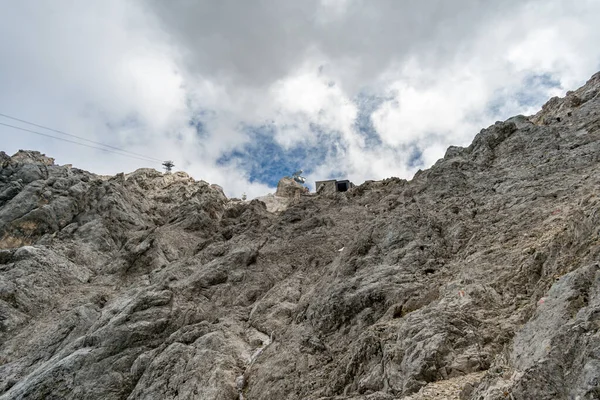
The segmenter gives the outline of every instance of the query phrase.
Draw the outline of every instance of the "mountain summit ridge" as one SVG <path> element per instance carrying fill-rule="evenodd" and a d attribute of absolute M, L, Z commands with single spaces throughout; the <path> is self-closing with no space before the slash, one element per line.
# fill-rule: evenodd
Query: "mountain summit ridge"
<path fill-rule="evenodd" d="M 409 181 L 396 178 L 367 182 L 346 192 L 297 197 L 283 211 L 272 214 L 260 200 L 245 202 L 227 199 L 218 186 L 195 180 L 184 173 L 164 174 L 149 168 L 105 178 L 67 165 L 59 166 L 39 152 L 21 151 L 11 157 L 0 151 L 0 399 L 370 399 L 600 399 L 600 72 L 582 87 L 562 98 L 553 98 L 533 117 L 517 116 L 483 129 L 466 148 L 450 146 L 444 157 Z"/>

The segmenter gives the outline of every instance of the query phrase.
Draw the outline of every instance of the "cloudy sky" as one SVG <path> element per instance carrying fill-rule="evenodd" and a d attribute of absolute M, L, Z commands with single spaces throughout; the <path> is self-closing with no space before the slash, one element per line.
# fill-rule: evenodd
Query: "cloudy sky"
<path fill-rule="evenodd" d="M 0 15 L 0 113 L 42 125 L 154 159 L 173 159 L 177 169 L 225 188 L 227 195 L 238 196 L 245 192 L 252 197 L 270 192 L 280 177 L 302 168 L 309 181 L 346 176 L 356 183 L 393 176 L 409 178 L 419 169 L 430 167 L 450 145 L 468 145 L 481 128 L 514 115 L 535 113 L 548 98 L 578 87 L 600 68 L 600 0 L 301 0 L 89 0 L 5 0 Z M 56 158 L 57 162 L 105 174 L 127 172 L 143 167 L 161 168 L 160 164 L 85 147 L 0 125 L 1 149 L 11 154 L 20 149 L 36 149 Z M 0 122 L 74 140 L 62 135 L 0 116 Z"/>

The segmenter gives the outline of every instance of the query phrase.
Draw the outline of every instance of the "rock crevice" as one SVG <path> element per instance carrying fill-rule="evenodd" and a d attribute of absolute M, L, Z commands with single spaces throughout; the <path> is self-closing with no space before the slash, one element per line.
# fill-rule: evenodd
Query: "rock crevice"
<path fill-rule="evenodd" d="M 55 162 L 35 151 L 21 151 L 11 157 L 0 151 L 0 399 L 330 399 L 574 399 L 600 399 L 600 175 L 600 73 L 581 88 L 548 102 L 535 117 L 516 116 L 481 131 L 468 148 L 452 147 L 431 169 L 419 172 L 410 182 L 396 178 L 370 182 L 333 195 L 305 195 L 303 187 L 285 181 L 276 196 L 250 201 L 228 200 L 218 186 L 195 180 L 184 173 L 164 174 L 147 168 L 108 178 Z"/>

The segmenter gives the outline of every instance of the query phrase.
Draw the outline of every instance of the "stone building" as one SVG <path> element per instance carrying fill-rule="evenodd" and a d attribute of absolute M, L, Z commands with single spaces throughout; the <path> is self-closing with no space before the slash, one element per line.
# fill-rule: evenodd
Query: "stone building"
<path fill-rule="evenodd" d="M 354 184 L 348 180 L 339 180 L 331 179 L 333 180 L 316 181 L 316 193 L 327 192 L 344 192 L 355 186 Z"/>

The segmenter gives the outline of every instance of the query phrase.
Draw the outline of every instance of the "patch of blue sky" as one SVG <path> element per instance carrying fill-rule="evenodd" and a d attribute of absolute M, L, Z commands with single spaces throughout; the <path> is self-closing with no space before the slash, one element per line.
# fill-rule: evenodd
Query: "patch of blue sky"
<path fill-rule="evenodd" d="M 511 102 L 515 103 L 519 107 L 525 108 L 535 106 L 539 106 L 548 100 L 548 90 L 561 87 L 560 81 L 555 78 L 550 74 L 544 74 L 532 74 L 528 75 L 523 79 L 519 90 L 513 91 L 505 89 L 497 91 L 494 97 L 487 105 L 486 110 L 493 115 L 501 117 L 509 117 L 506 115 L 501 115 L 504 107 L 507 103 Z"/>
<path fill-rule="evenodd" d="M 198 136 L 202 137 L 206 137 L 208 133 L 207 132 L 206 126 L 204 122 L 202 120 L 198 119 L 192 119 L 188 122 L 189 126 L 190 126 L 194 128 Z"/>
<path fill-rule="evenodd" d="M 371 116 L 386 100 L 386 98 L 365 92 L 360 92 L 354 99 L 354 103 L 356 104 L 358 111 L 354 126 L 357 132 L 363 136 L 366 148 L 374 148 L 382 145 L 381 139 L 373 124 Z"/>
<path fill-rule="evenodd" d="M 194 128 L 198 136 L 203 137 L 207 137 L 209 133 L 207 127 L 207 122 L 212 119 L 216 118 L 216 113 L 211 110 L 196 110 L 193 115 L 188 122 L 189 126 Z"/>
<path fill-rule="evenodd" d="M 537 75 L 528 75 L 523 81 L 523 88 L 516 93 L 515 97 L 519 104 L 523 106 L 533 106 L 541 104 L 547 100 L 547 91 L 550 89 L 562 87 L 560 81 L 548 74 L 541 74 Z"/>
<path fill-rule="evenodd" d="M 423 152 L 419 147 L 415 146 L 413 146 L 411 150 L 411 152 L 407 161 L 407 166 L 410 168 L 420 168 L 425 167 L 423 158 Z"/>
<path fill-rule="evenodd" d="M 354 125 L 356 130 L 364 139 L 366 148 L 370 148 L 377 147 L 382 145 L 381 139 L 373 124 L 370 114 L 362 113 L 359 112 L 355 121 Z"/>
<path fill-rule="evenodd" d="M 532 74 L 525 77 L 522 84 L 526 87 L 540 87 L 538 86 L 549 88 L 556 88 L 561 86 L 561 82 L 550 74 L 547 73 L 543 74 Z"/>
<path fill-rule="evenodd" d="M 249 182 L 263 183 L 273 187 L 284 176 L 290 176 L 295 170 L 303 169 L 305 174 L 309 174 L 312 170 L 330 156 L 335 156 L 339 150 L 335 143 L 339 140 L 339 135 L 323 132 L 317 125 L 312 125 L 311 128 L 318 138 L 315 145 L 299 144 L 290 148 L 285 148 L 275 141 L 275 128 L 271 125 L 255 127 L 245 127 L 244 130 L 251 139 L 241 147 L 223 155 L 217 160 L 217 164 L 222 165 L 234 164 L 248 173 Z"/>

